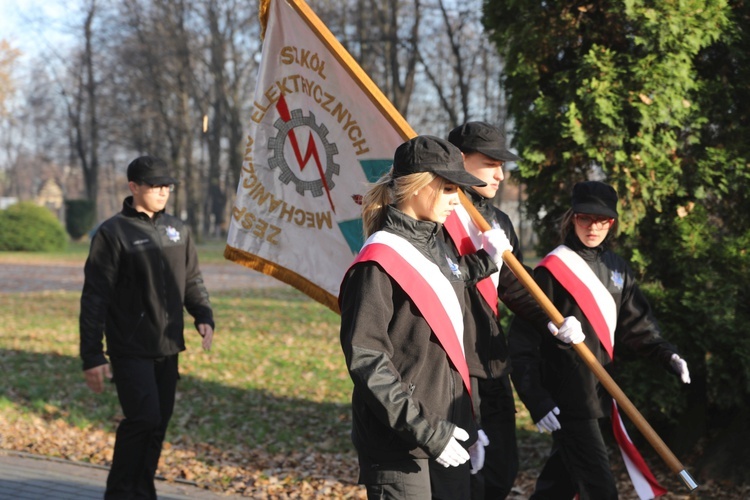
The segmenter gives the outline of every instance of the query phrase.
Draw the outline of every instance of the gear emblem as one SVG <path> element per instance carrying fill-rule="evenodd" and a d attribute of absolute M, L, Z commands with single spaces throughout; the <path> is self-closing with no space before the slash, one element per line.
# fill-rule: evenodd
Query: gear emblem
<path fill-rule="evenodd" d="M 336 145 L 328 142 L 327 137 L 329 132 L 326 126 L 317 124 L 314 114 L 310 112 L 308 116 L 304 116 L 301 110 L 297 109 L 291 111 L 291 117 L 287 122 L 280 118 L 275 121 L 274 126 L 278 132 L 276 136 L 269 138 L 268 147 L 273 152 L 268 161 L 272 169 L 279 168 L 279 180 L 285 184 L 294 182 L 297 192 L 303 196 L 307 190 L 315 197 L 321 196 L 326 188 L 331 191 L 335 184 L 332 176 L 340 174 L 340 166 L 334 162 L 334 156 L 339 153 Z M 307 127 L 316 134 L 323 146 L 325 152 L 323 161 L 325 184 L 321 178 L 309 180 L 298 177 L 292 170 L 284 157 L 284 145 L 289 134 L 292 130 L 302 126 Z M 314 143 L 307 146 L 318 149 Z"/>

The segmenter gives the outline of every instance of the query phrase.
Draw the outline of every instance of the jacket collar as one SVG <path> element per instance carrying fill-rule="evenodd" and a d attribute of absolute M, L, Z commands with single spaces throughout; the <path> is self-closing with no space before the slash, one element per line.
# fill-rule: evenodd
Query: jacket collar
<path fill-rule="evenodd" d="M 494 207 L 491 199 L 486 198 L 475 191 L 471 188 L 466 188 L 464 191 L 467 197 L 479 212 L 486 220 L 490 221 L 494 220 Z"/>
<path fill-rule="evenodd" d="M 137 218 L 148 221 L 156 221 L 165 211 L 165 210 L 155 213 L 153 219 L 151 218 L 145 213 L 137 211 L 133 205 L 133 196 L 127 196 L 123 201 L 122 214 L 128 217 L 132 217 Z"/>
<path fill-rule="evenodd" d="M 594 261 L 605 251 L 607 250 L 606 240 L 599 245 L 592 248 L 587 246 L 582 243 L 573 230 L 568 233 L 564 244 L 581 256 L 584 260 L 589 262 Z"/>
<path fill-rule="evenodd" d="M 392 205 L 389 205 L 386 209 L 386 215 L 383 230 L 399 235 L 407 239 L 418 248 L 422 250 L 426 250 L 434 243 L 435 236 L 443 225 L 436 222 L 428 221 L 420 221 L 409 216 Z"/>

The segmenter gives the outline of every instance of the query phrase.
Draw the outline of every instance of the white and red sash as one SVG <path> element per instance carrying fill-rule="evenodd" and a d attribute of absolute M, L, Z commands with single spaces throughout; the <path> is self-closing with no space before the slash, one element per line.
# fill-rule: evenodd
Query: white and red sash
<path fill-rule="evenodd" d="M 445 221 L 444 226 L 455 245 L 458 251 L 460 256 L 475 253 L 482 248 L 482 233 L 476 226 L 468 213 L 464 207 L 459 205 Z M 481 295 L 489 305 L 496 317 L 499 315 L 498 310 L 498 291 L 499 271 L 478 282 L 476 286 Z"/>
<path fill-rule="evenodd" d="M 588 265 L 579 255 L 566 246 L 561 245 L 547 255 L 539 264 L 547 269 L 571 295 L 595 331 L 602 345 L 612 360 L 615 342 L 614 334 L 617 318 L 616 305 L 612 296 Z M 668 491 L 659 484 L 631 440 L 623 424 L 617 404 L 613 398 L 612 403 L 612 422 L 614 434 L 630 477 L 637 494 L 641 500 L 651 499 L 665 494 Z"/>
<path fill-rule="evenodd" d="M 465 358 L 463 342 L 463 314 L 461 306 L 452 285 L 435 263 L 426 258 L 407 240 L 397 235 L 379 230 L 368 238 L 352 265 L 365 261 L 376 261 L 397 282 L 414 303 L 432 330 L 454 366 L 458 371 L 469 394 L 471 394 L 471 386 L 468 367 Z"/>

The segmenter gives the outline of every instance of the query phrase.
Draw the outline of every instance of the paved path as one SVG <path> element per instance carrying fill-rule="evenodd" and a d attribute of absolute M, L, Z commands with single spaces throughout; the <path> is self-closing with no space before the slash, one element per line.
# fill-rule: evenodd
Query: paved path
<path fill-rule="evenodd" d="M 0 262 L 0 293 L 38 292 L 43 291 L 81 291 L 83 283 L 83 264 L 75 262 L 38 263 L 20 262 Z M 212 263 L 200 264 L 209 293 L 222 290 L 258 288 L 280 286 L 286 286 L 282 282 L 258 272 L 242 266 L 233 262 L 228 261 L 224 263 Z"/>
<path fill-rule="evenodd" d="M 57 459 L 52 459 L 16 452 L 0 450 L 0 500 L 90 500 L 103 498 L 108 470 L 103 467 Z M 190 483 L 170 483 L 163 480 L 156 480 L 157 496 L 161 500 L 182 500 L 191 499 L 212 500 L 232 498 L 238 499 L 243 497 L 217 494 L 200 488 Z"/>

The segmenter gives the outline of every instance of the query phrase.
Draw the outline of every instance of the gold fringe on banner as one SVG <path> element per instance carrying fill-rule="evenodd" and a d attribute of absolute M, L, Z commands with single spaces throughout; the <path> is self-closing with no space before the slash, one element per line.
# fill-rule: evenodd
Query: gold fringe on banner
<path fill-rule="evenodd" d="M 334 296 L 300 275 L 279 265 L 255 255 L 234 247 L 227 245 L 224 252 L 224 257 L 227 259 L 275 278 L 293 287 L 329 308 L 335 313 L 340 314 L 338 299 Z"/>

